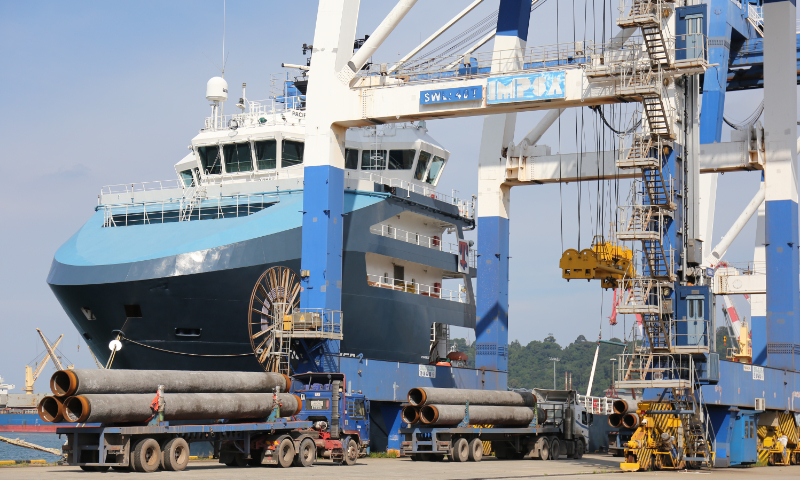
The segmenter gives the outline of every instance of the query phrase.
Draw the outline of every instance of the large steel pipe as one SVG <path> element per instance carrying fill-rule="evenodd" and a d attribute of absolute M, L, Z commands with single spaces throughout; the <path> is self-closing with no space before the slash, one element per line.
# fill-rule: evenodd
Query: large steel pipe
<path fill-rule="evenodd" d="M 403 422 L 409 424 L 413 424 L 418 423 L 420 418 L 419 407 L 410 405 L 404 407 L 401 412 L 401 418 Z"/>
<path fill-rule="evenodd" d="M 192 393 L 188 394 L 164 394 L 164 420 L 250 419 L 266 418 L 273 412 L 273 395 L 262 393 L 233 393 L 229 394 L 211 393 Z M 63 413 L 65 421 L 72 423 L 140 423 L 148 421 L 154 414 L 150 407 L 155 395 L 151 394 L 90 394 L 69 397 L 64 404 Z M 302 404 L 298 396 L 291 394 L 278 394 L 281 417 L 290 417 L 300 412 Z"/>
<path fill-rule="evenodd" d="M 476 425 L 513 426 L 526 426 L 532 423 L 534 416 L 534 409 L 527 407 L 485 406 L 469 406 L 469 425 Z M 423 423 L 430 426 L 449 425 L 457 425 L 465 418 L 465 407 L 458 405 L 425 405 L 420 410 L 420 417 Z"/>
<path fill-rule="evenodd" d="M 635 412 L 637 409 L 637 403 L 631 399 L 617 399 L 613 401 L 612 407 L 615 413 L 622 415 L 624 415 L 627 413 Z"/>
<path fill-rule="evenodd" d="M 67 399 L 63 397 L 45 396 L 39 403 L 37 409 L 39 415 L 42 420 L 46 422 L 57 423 L 63 422 L 63 402 Z"/>
<path fill-rule="evenodd" d="M 531 392 L 498 391 L 423 387 L 411 389 L 408 393 L 408 402 L 415 406 L 432 405 L 465 405 L 468 400 L 470 405 L 532 407 L 536 406 L 536 397 Z"/>
<path fill-rule="evenodd" d="M 288 376 L 276 373 L 252 372 L 171 371 L 167 370 L 137 370 L 78 369 L 56 371 L 50 381 L 51 389 L 55 395 L 68 396 L 88 394 L 112 394 L 155 393 L 159 385 L 164 385 L 164 393 L 272 393 L 275 387 L 279 387 L 281 392 L 287 392 L 291 386 L 291 380 Z"/>
<path fill-rule="evenodd" d="M 626 413 L 622 418 L 622 425 L 629 429 L 634 429 L 638 427 L 639 423 L 639 418 L 638 414 L 634 413 Z"/>
<path fill-rule="evenodd" d="M 622 415 L 618 414 L 619 413 L 615 413 L 608 416 L 608 420 L 607 421 L 609 426 L 613 428 L 617 428 L 621 426 L 622 420 Z"/>

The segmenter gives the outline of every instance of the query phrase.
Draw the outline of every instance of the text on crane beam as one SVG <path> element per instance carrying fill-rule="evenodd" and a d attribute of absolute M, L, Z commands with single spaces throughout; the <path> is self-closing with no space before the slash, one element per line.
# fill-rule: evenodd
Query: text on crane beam
<path fill-rule="evenodd" d="M 430 90 L 420 92 L 420 104 L 424 105 L 429 104 L 446 103 L 475 100 L 481 100 L 483 97 L 483 86 L 472 86 L 470 87 Z"/>
<path fill-rule="evenodd" d="M 547 72 L 491 78 L 487 82 L 487 104 L 499 104 L 526 101 L 530 101 L 565 98 L 565 71 Z"/>

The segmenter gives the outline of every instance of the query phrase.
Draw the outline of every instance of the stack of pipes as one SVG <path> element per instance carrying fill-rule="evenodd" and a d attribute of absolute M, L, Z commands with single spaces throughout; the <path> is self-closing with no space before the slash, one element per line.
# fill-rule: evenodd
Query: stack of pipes
<path fill-rule="evenodd" d="M 54 395 L 43 398 L 38 405 L 39 416 L 46 422 L 61 423 L 146 423 L 159 414 L 166 420 L 265 419 L 272 413 L 276 405 L 280 408 L 280 417 L 295 416 L 302 408 L 300 397 L 285 392 L 291 388 L 291 377 L 276 373 L 240 372 L 209 372 L 154 370 L 76 370 L 59 370 L 51 376 L 50 386 Z"/>
<path fill-rule="evenodd" d="M 422 387 L 411 389 L 408 393 L 408 406 L 404 407 L 402 414 L 403 421 L 409 424 L 422 423 L 427 426 L 451 426 L 460 424 L 466 417 L 468 403 L 469 425 L 516 426 L 528 426 L 533 422 L 535 414 L 539 423 L 546 421 L 546 410 L 536 408 L 536 398 L 533 393 L 526 392 L 475 390 Z"/>
<path fill-rule="evenodd" d="M 639 415 L 637 412 L 637 403 L 631 399 L 615 399 L 612 405 L 614 413 L 608 416 L 608 425 L 614 428 L 621 428 L 636 429 L 639 425 Z"/>

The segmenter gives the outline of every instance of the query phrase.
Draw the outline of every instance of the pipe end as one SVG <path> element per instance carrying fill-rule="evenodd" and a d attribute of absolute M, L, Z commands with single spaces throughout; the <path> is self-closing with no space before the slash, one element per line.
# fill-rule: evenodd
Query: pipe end
<path fill-rule="evenodd" d="M 438 421 L 439 417 L 439 412 L 436 406 L 430 405 L 426 405 L 419 410 L 420 418 L 423 424 L 432 424 Z"/>
<path fill-rule="evenodd" d="M 69 398 L 64 402 L 63 415 L 65 421 L 71 423 L 85 423 L 89 417 L 91 412 L 90 402 L 83 396 L 74 396 Z"/>
<path fill-rule="evenodd" d="M 407 405 L 402 410 L 401 417 L 403 421 L 408 424 L 415 424 L 419 422 L 420 418 L 419 408 L 412 405 Z"/>
<path fill-rule="evenodd" d="M 51 376 L 50 383 L 51 390 L 55 396 L 59 396 L 68 397 L 74 395 L 78 387 L 78 378 L 74 371 L 70 370 L 58 370 Z"/>
<path fill-rule="evenodd" d="M 425 404 L 427 400 L 426 394 L 424 390 L 420 388 L 413 388 L 409 390 L 407 397 L 408 401 L 411 405 L 419 407 Z"/>
<path fill-rule="evenodd" d="M 63 421 L 63 400 L 53 396 L 46 396 L 38 403 L 37 410 L 38 414 L 43 421 L 51 423 L 59 423 Z"/>

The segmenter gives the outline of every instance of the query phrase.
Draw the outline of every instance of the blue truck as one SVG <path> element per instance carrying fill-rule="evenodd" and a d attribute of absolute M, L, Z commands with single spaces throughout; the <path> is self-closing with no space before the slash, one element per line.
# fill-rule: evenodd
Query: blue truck
<path fill-rule="evenodd" d="M 268 418 L 257 421 L 236 421 L 220 420 L 214 423 L 186 422 L 172 425 L 155 417 L 147 425 L 58 426 L 56 433 L 66 436 L 67 442 L 62 448 L 68 464 L 78 466 L 87 471 L 103 472 L 110 469 L 149 472 L 157 470 L 178 471 L 185 469 L 189 461 L 189 444 L 195 442 L 210 442 L 214 447 L 214 453 L 221 463 L 234 467 L 256 466 L 270 464 L 282 467 L 307 467 L 313 465 L 317 458 L 325 458 L 344 465 L 352 465 L 369 450 L 369 402 L 361 392 L 347 392 L 344 374 L 308 374 L 294 375 L 292 392 L 301 399 L 302 407 L 300 412 L 290 418 L 281 417 L 278 408 Z"/>

